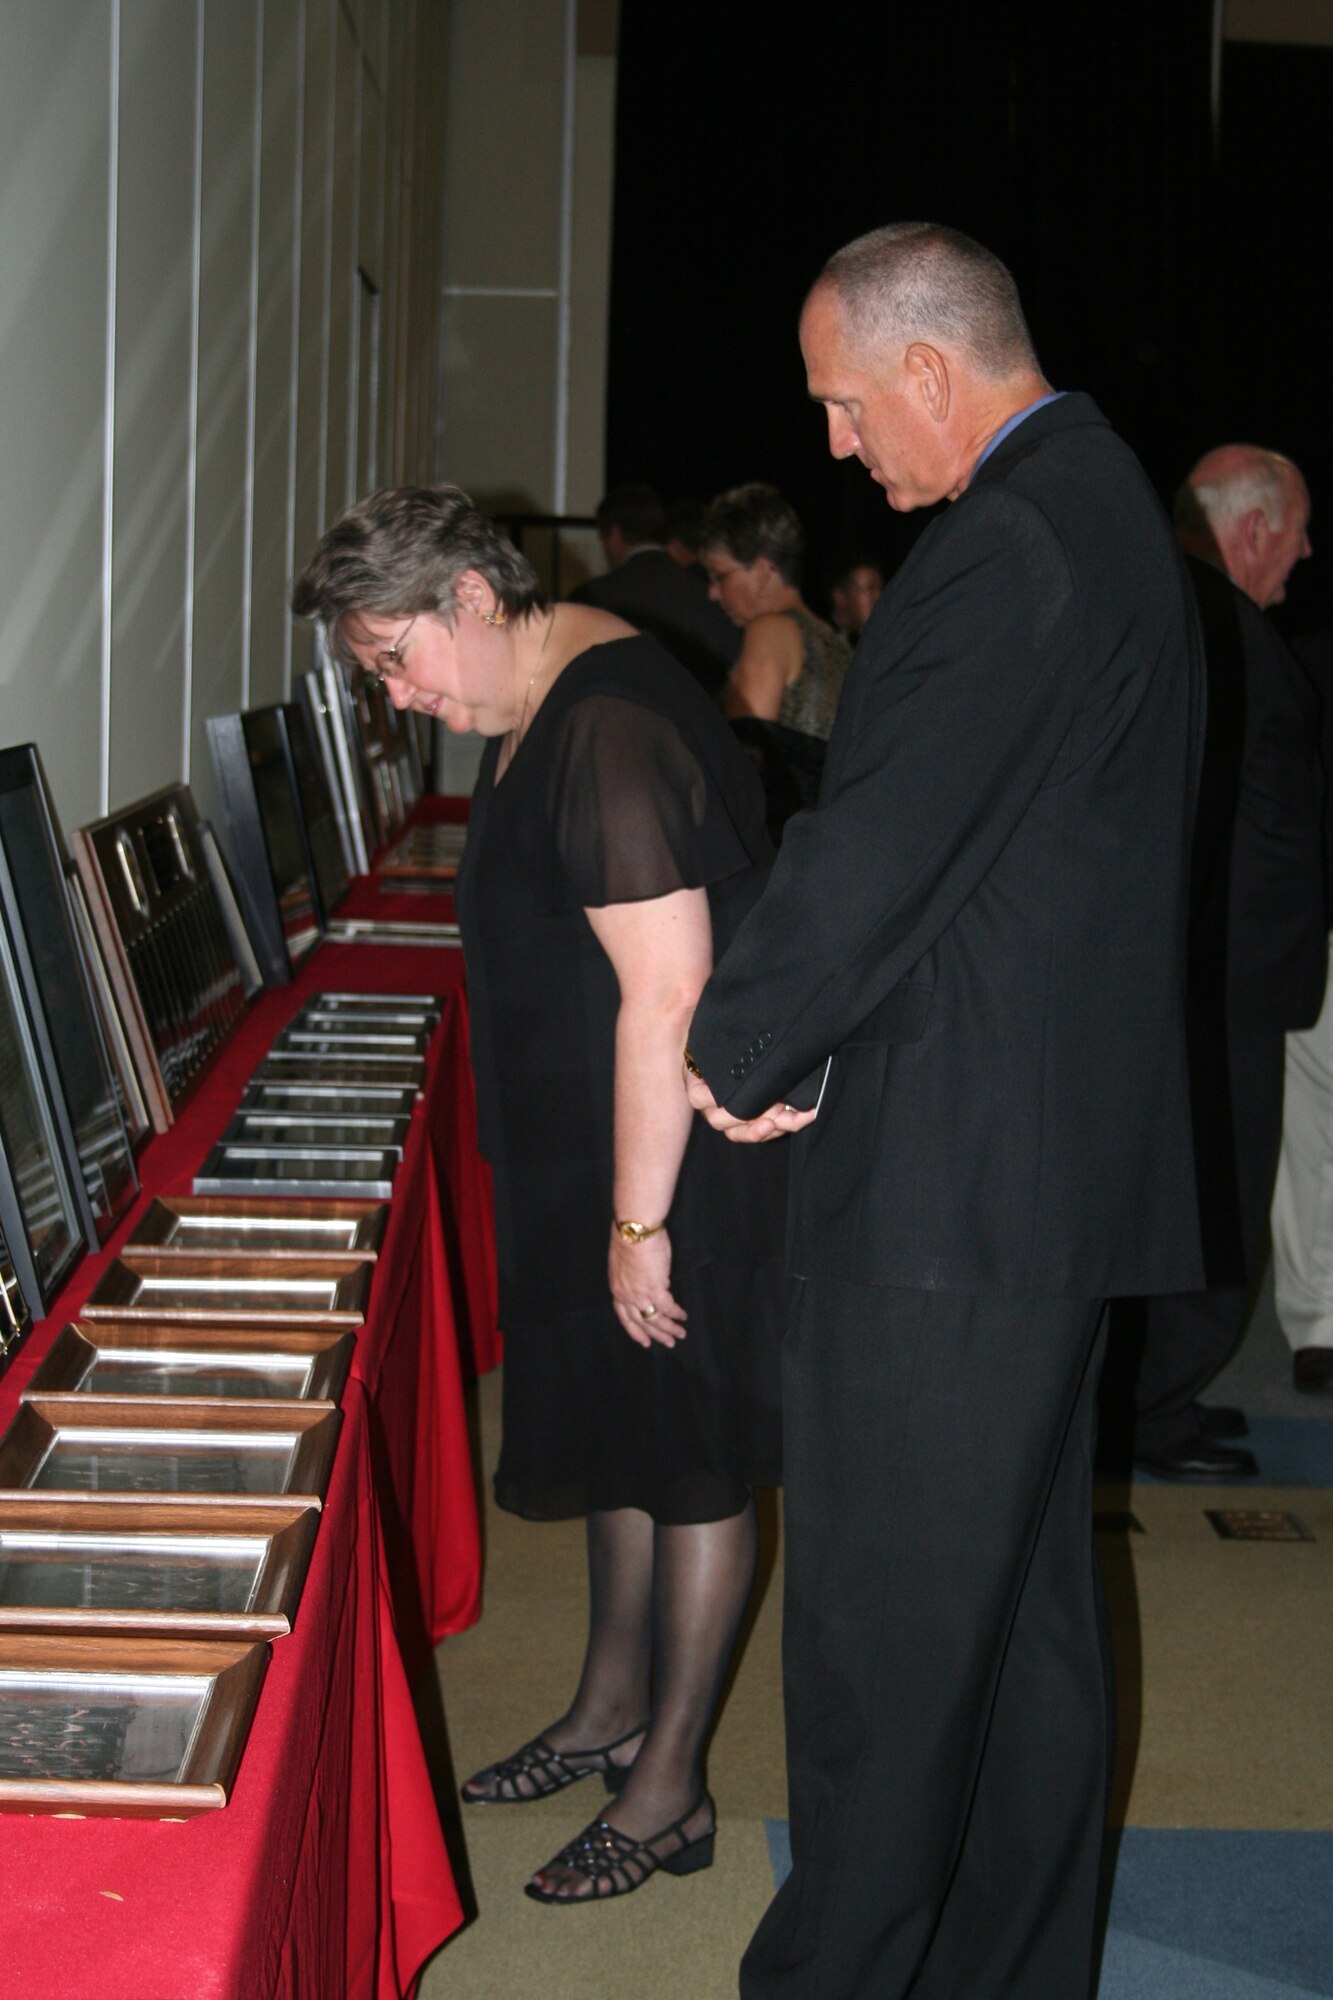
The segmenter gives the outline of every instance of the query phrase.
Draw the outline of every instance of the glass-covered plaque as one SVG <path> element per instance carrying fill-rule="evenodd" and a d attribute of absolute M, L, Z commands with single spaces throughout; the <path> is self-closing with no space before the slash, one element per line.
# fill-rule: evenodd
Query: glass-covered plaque
<path fill-rule="evenodd" d="M 246 1738 L 269 1654 L 265 1644 L 80 1635 L 0 1633 L 0 1810 L 176 1818 L 225 1807 Z"/>
<path fill-rule="evenodd" d="M 439 823 L 410 828 L 376 860 L 375 869 L 376 874 L 450 883 L 456 878 L 465 846 L 467 833 L 466 825 Z"/>
<path fill-rule="evenodd" d="M 71 862 L 66 871 L 69 906 L 110 1059 L 112 1063 L 120 1112 L 131 1147 L 138 1149 L 152 1129 L 147 1103 L 98 934 L 93 924 L 82 879 Z"/>
<path fill-rule="evenodd" d="M 87 1319 L 140 1319 L 178 1323 L 204 1320 L 236 1326 L 291 1327 L 307 1325 L 353 1327 L 362 1323 L 374 1265 L 354 1253 L 339 1258 L 331 1253 L 317 1259 L 286 1258 L 277 1263 L 258 1254 L 219 1253 L 185 1260 L 169 1252 L 127 1245 L 98 1281 L 83 1310 Z"/>
<path fill-rule="evenodd" d="M 372 1113 L 354 1114 L 344 1107 L 300 1115 L 284 1110 L 240 1110 L 222 1134 L 226 1141 L 244 1141 L 259 1145 L 375 1147 L 401 1155 L 409 1121 L 406 1117 L 389 1117 Z"/>
<path fill-rule="evenodd" d="M 240 1111 L 279 1111 L 298 1116 L 308 1114 L 324 1118 L 346 1111 L 350 1116 L 393 1117 L 410 1118 L 417 1095 L 410 1087 L 388 1086 L 363 1086 L 355 1090 L 339 1085 L 260 1083 L 248 1085 L 242 1099 Z"/>
<path fill-rule="evenodd" d="M 22 1292 L 3 1234 L 0 1229 L 0 1372 L 4 1368 L 31 1327 L 31 1315 Z"/>
<path fill-rule="evenodd" d="M 340 918 L 334 920 L 326 930 L 327 941 L 337 944 L 374 944 L 439 948 L 461 947 L 461 935 L 457 922 L 449 922 Z"/>
<path fill-rule="evenodd" d="M 424 1060 L 419 1058 L 398 1059 L 386 1054 L 382 1059 L 350 1058 L 340 1052 L 317 1052 L 305 1047 L 272 1051 L 257 1065 L 251 1081 L 256 1084 L 275 1082 L 392 1086 L 420 1091 L 425 1071 Z"/>
<path fill-rule="evenodd" d="M 430 1039 L 430 1028 L 408 1024 L 381 1024 L 344 1013 L 311 1017 L 311 1021 L 295 1020 L 278 1032 L 271 1045 L 271 1052 L 303 1049 L 358 1058 L 386 1055 L 392 1057 L 418 1057 L 424 1055 Z"/>
<path fill-rule="evenodd" d="M 84 1234 L 89 1243 L 105 1240 L 134 1198 L 138 1184 L 111 1063 L 68 900 L 63 845 L 36 750 L 30 745 L 0 752 L 0 903 L 15 965 L 22 980 L 52 1110 L 72 1182 L 80 1199 Z"/>
<path fill-rule="evenodd" d="M 121 1399 L 156 1397 L 336 1402 L 347 1376 L 355 1341 L 353 1331 L 334 1328 L 258 1328 L 251 1326 L 181 1325 L 87 1319 L 64 1326 L 23 1393 L 28 1400 L 54 1394 Z"/>
<path fill-rule="evenodd" d="M 130 1238 L 129 1248 L 149 1247 L 186 1258 L 237 1252 L 279 1259 L 352 1255 L 374 1262 L 389 1215 L 383 1203 L 355 1200 L 311 1201 L 292 1199 L 269 1203 L 224 1198 L 163 1196 L 152 1201 Z"/>
<path fill-rule="evenodd" d="M 21 1292 L 33 1313 L 43 1315 L 85 1248 L 80 1199 L 68 1169 L 42 1073 L 36 1043 L 4 925 L 0 922 L 0 1225 Z"/>
<path fill-rule="evenodd" d="M 395 1148 L 260 1146 L 244 1142 L 223 1141 L 214 1146 L 192 1184 L 196 1194 L 223 1194 L 233 1191 L 254 1194 L 281 1195 L 289 1192 L 315 1196 L 353 1196 L 387 1200 L 401 1155 Z"/>
<path fill-rule="evenodd" d="M 322 762 L 312 738 L 307 713 L 295 703 L 284 704 L 279 713 L 300 810 L 305 840 L 323 921 L 327 921 L 348 889 L 350 873 L 343 853 L 336 809 Z"/>
<path fill-rule="evenodd" d="M 430 1029 L 437 1023 L 443 1010 L 440 999 L 423 996 L 316 994 L 304 1003 L 292 1021 L 305 1025 L 315 1020 L 337 1026 L 382 1025 Z"/>
<path fill-rule="evenodd" d="M 285 726 L 280 710 L 273 707 L 208 718 L 206 730 L 225 820 L 224 831 L 238 894 L 268 985 L 286 984 L 320 938 L 320 921 L 315 888 L 288 751 Z"/>
<path fill-rule="evenodd" d="M 51 1395 L 24 1401 L 0 1444 L 0 1497 L 36 1491 L 203 1497 L 211 1495 L 239 1500 L 294 1495 L 322 1503 L 341 1413 L 320 1403 L 282 1403 L 228 1399 L 181 1404 L 167 1399 L 107 1401 L 90 1406 L 75 1396 Z"/>
<path fill-rule="evenodd" d="M 60 1632 L 99 1630 L 155 1636 L 210 1636 L 258 1639 L 284 1636 L 291 1629 L 319 1519 L 318 1510 L 296 1501 L 231 1509 L 224 1503 L 165 1502 L 148 1505 L 124 1499 L 37 1494 L 0 1503 L 0 1633 L 18 1630 Z"/>
<path fill-rule="evenodd" d="M 347 671 L 330 658 L 320 634 L 321 665 L 300 677 L 300 692 L 320 759 L 328 778 L 349 875 L 365 874 L 377 838 L 359 740 L 353 719 Z"/>

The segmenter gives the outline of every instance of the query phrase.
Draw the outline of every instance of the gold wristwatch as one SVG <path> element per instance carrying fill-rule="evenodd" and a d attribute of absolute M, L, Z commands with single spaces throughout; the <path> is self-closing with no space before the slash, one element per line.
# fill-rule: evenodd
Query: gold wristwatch
<path fill-rule="evenodd" d="M 632 1220 L 623 1220 L 616 1219 L 613 1225 L 626 1242 L 633 1244 L 641 1243 L 666 1227 L 665 1220 L 650 1224 Z"/>

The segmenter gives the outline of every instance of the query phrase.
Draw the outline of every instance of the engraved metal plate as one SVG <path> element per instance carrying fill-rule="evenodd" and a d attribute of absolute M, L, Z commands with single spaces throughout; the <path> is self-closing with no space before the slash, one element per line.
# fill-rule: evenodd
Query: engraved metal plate
<path fill-rule="evenodd" d="M 1266 1542 L 1314 1542 L 1314 1535 L 1299 1517 L 1290 1512 L 1275 1510 L 1207 1509 L 1205 1513 L 1219 1538 Z"/>
<path fill-rule="evenodd" d="M 276 1501 L 265 1507 L 199 1506 L 187 1500 L 150 1505 L 102 1496 L 72 1497 L 41 1494 L 0 1503 L 0 1633 L 18 1630 L 265 1639 L 283 1636 L 291 1629 L 318 1523 L 318 1510 L 297 1501 Z"/>
<path fill-rule="evenodd" d="M 64 1326 L 23 1393 L 27 1401 L 55 1393 L 124 1401 L 146 1397 L 335 1402 L 347 1377 L 355 1341 L 352 1330 L 156 1324 L 151 1322 L 86 1320 Z"/>
<path fill-rule="evenodd" d="M 374 944 L 439 947 L 461 947 L 461 936 L 458 924 L 448 922 L 369 919 L 337 919 L 327 927 L 326 937 L 329 942 L 340 944 Z"/>
<path fill-rule="evenodd" d="M 192 1184 L 196 1193 L 248 1192 L 254 1194 L 356 1195 L 365 1198 L 388 1199 L 400 1156 L 397 1151 L 371 1148 L 287 1148 L 223 1141 L 212 1149 Z"/>
<path fill-rule="evenodd" d="M 202 1400 L 183 1405 L 173 1400 L 108 1402 L 97 1405 L 93 1416 L 77 1396 L 54 1395 L 24 1401 L 0 1443 L 0 1498 L 15 1498 L 28 1490 L 202 1499 L 211 1496 L 238 1502 L 295 1495 L 321 1505 L 342 1413 L 320 1404 Z"/>
<path fill-rule="evenodd" d="M 403 1058 L 423 1055 L 430 1039 L 429 1028 L 409 1025 L 378 1025 L 330 1014 L 309 1025 L 298 1019 L 279 1031 L 271 1045 L 271 1053 L 294 1050 L 307 1050 L 316 1053 L 377 1060 L 384 1056 Z"/>
<path fill-rule="evenodd" d="M 176 1818 L 225 1807 L 250 1725 L 269 1654 L 265 1644 L 15 1633 L 0 1635 L 0 1810 Z"/>
<path fill-rule="evenodd" d="M 340 1110 L 303 1114 L 263 1109 L 241 1111 L 233 1118 L 222 1135 L 225 1142 L 242 1141 L 261 1146 L 370 1147 L 396 1152 L 400 1158 L 410 1119 L 350 1113 Z"/>
<path fill-rule="evenodd" d="M 339 1084 L 297 1083 L 271 1083 L 250 1084 L 242 1095 L 240 1111 L 280 1111 L 295 1115 L 329 1116 L 344 1111 L 351 1117 L 410 1118 L 416 1099 L 416 1092 L 409 1087 L 391 1086 L 350 1088 Z"/>
<path fill-rule="evenodd" d="M 308 1049 L 271 1051 L 256 1067 L 251 1082 L 255 1084 L 272 1082 L 362 1085 L 393 1086 L 412 1089 L 419 1095 L 425 1069 L 424 1061 L 419 1058 L 396 1058 L 387 1055 L 381 1060 L 351 1059 L 344 1055 L 315 1055 Z"/>
<path fill-rule="evenodd" d="M 236 1252 L 275 1260 L 356 1255 L 365 1261 L 375 1261 L 387 1222 L 388 1210 L 382 1203 L 354 1200 L 309 1201 L 289 1198 L 276 1204 L 221 1198 L 163 1196 L 152 1201 L 132 1235 L 127 1249 L 152 1248 L 183 1258 L 211 1257 L 219 1253 Z"/>
<path fill-rule="evenodd" d="M 154 1249 L 127 1246 L 104 1273 L 83 1308 L 85 1318 L 191 1323 L 203 1321 L 234 1326 L 291 1327 L 304 1325 L 354 1327 L 363 1322 L 373 1265 L 355 1254 L 340 1258 L 266 1260 L 261 1254 L 218 1254 L 186 1260 Z"/>

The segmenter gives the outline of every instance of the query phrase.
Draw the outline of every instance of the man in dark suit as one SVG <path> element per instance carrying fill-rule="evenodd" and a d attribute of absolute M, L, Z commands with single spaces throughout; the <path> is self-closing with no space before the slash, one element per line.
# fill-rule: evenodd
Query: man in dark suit
<path fill-rule="evenodd" d="M 1308 544 L 1309 497 L 1298 469 L 1278 454 L 1236 444 L 1212 451 L 1193 469 L 1176 500 L 1175 517 L 1202 613 L 1208 685 L 1207 737 L 1192 873 L 1189 981 L 1189 1044 L 1207 1289 L 1128 1303 L 1118 1309 L 1114 1337 L 1139 1350 L 1133 1450 L 1138 1462 L 1161 1477 L 1206 1482 L 1254 1475 L 1254 1454 L 1226 1440 L 1246 1430 L 1241 1411 L 1203 1408 L 1197 1399 L 1240 1341 L 1263 1262 L 1281 1138 L 1285 1032 L 1309 1028 L 1319 1015 L 1327 969 L 1319 751 L 1320 705 L 1313 684 L 1263 612 L 1283 597 L 1287 575 Z"/>
<path fill-rule="evenodd" d="M 711 694 L 717 694 L 739 652 L 740 634 L 708 596 L 706 579 L 676 562 L 664 549 L 665 513 L 658 496 L 648 486 L 625 486 L 610 490 L 599 505 L 596 516 L 598 532 L 609 567 L 604 575 L 589 580 L 571 593 L 572 600 L 593 605 L 619 615 L 641 630 L 654 635 Z"/>
<path fill-rule="evenodd" d="M 787 1578 L 784 1654 L 793 1867 L 747 1952 L 740 1987 L 747 2000 L 1080 2000 L 1088 1994 L 1111 1710 L 1090 1511 L 1093 1409 L 1106 1295 L 1199 1283 L 1183 1013 L 1188 836 L 1203 709 L 1197 624 L 1178 548 L 1140 467 L 1085 395 L 1055 396 L 1040 373 L 1010 273 L 957 232 L 915 223 L 874 232 L 834 256 L 807 299 L 800 330 L 810 394 L 826 408 L 833 455 L 858 457 L 898 510 L 948 502 L 883 593 L 846 682 L 817 809 L 793 819 L 768 888 L 706 987 L 689 1034 L 690 1097 L 715 1126 L 744 1141 L 796 1130 L 790 1240 L 798 1297 L 784 1355 Z"/>

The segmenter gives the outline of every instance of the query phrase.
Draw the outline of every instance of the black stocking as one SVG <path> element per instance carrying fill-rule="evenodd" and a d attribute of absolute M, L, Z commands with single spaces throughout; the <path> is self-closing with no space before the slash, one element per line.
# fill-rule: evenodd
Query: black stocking
<path fill-rule="evenodd" d="M 654 1691 L 649 1727 L 622 1793 L 602 1809 L 615 1829 L 635 1839 L 646 1839 L 689 1814 L 688 1834 L 695 1838 L 710 1825 L 709 1808 L 693 1813 L 703 1788 L 703 1752 L 753 1575 L 757 1536 L 753 1506 L 749 1502 L 739 1514 L 726 1520 L 687 1526 L 647 1526 L 651 1560 L 651 1625 Z M 630 1688 L 636 1688 L 647 1622 L 636 1631 L 628 1599 L 620 1599 L 615 1618 L 599 1614 L 597 1565 L 593 1565 L 593 1627 L 583 1679 L 570 1716 L 549 1734 L 563 1748 L 585 1747 L 610 1737 L 588 1736 L 583 1724 L 632 1727 Z M 559 1866 L 550 1864 L 541 1872 L 548 1886 L 579 1893 L 589 1886 Z M 624 1522 L 625 1515 L 590 1518 L 590 1550 L 601 1543 L 602 1529 L 591 1522 Z M 616 1563 L 614 1599 L 631 1564 Z M 634 1514 L 636 1551 L 645 1539 L 636 1525 L 648 1517 Z M 571 1720 L 579 1725 L 579 1741 L 565 1737 Z M 620 1706 L 614 1709 L 607 1697 L 614 1691 Z M 629 1532 L 616 1528 L 612 1541 Z"/>

